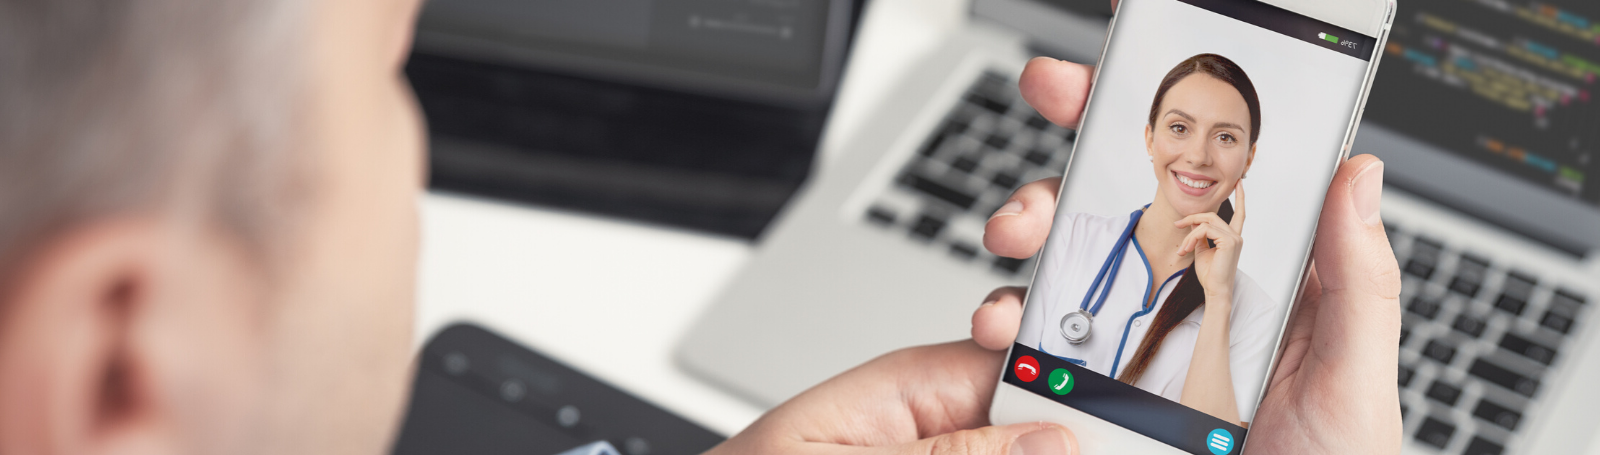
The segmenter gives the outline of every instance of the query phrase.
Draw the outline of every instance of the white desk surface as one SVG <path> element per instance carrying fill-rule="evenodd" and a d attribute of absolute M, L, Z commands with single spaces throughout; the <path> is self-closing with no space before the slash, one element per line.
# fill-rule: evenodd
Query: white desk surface
<path fill-rule="evenodd" d="M 734 434 L 758 417 L 762 409 L 709 386 L 677 368 L 671 355 L 682 334 L 751 254 L 751 245 L 740 240 L 562 211 L 446 194 L 429 194 L 423 201 L 423 242 L 415 335 L 416 347 L 440 329 L 454 321 L 474 321 L 723 434 Z M 907 68 L 966 20 L 967 0 L 871 0 L 822 149 L 825 165 Z"/>

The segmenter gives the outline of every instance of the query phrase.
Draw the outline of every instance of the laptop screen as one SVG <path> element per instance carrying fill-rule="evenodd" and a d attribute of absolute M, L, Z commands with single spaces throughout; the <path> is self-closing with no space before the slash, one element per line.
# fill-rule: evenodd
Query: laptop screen
<path fill-rule="evenodd" d="M 1576 255 L 1600 246 L 1600 165 L 1594 156 L 1600 141 L 1600 111 L 1594 100 L 1597 75 L 1600 71 L 1600 3 L 1586 0 L 1402 0 L 1354 152 L 1377 154 L 1391 164 L 1386 180 L 1410 191 Z"/>
<path fill-rule="evenodd" d="M 692 85 L 711 90 L 728 87 L 729 83 L 757 92 L 784 92 L 792 94 L 828 94 L 827 64 L 832 36 L 847 28 L 829 21 L 847 16 L 837 1 L 789 0 L 738 1 L 710 0 L 444 0 L 428 2 L 419 22 L 419 47 L 450 46 L 456 55 L 465 50 L 534 65 L 668 85 Z"/>
<path fill-rule="evenodd" d="M 1600 137 L 1600 112 L 1593 99 L 1597 74 L 1600 70 L 1600 4 L 1591 0 L 1405 0 L 1401 5 L 1386 51 L 1385 60 L 1369 104 L 1367 119 L 1558 195 L 1578 200 L 1591 207 L 1600 206 L 1600 165 L 1593 156 Z"/>
<path fill-rule="evenodd" d="M 1600 140 L 1600 110 L 1594 100 L 1600 64 L 1600 4 L 1591 0 L 1401 0 L 1386 52 L 1353 153 L 1375 153 L 1388 163 L 1387 182 L 1576 255 L 1600 245 L 1600 164 L 1594 155 Z M 1028 20 L 1046 9 L 1101 22 L 1110 16 L 1110 0 L 976 0 L 975 12 L 1027 32 L 1031 40 L 1047 42 L 1066 33 L 1059 23 L 1039 27 Z M 1093 61 L 1092 53 L 1077 60 Z"/>

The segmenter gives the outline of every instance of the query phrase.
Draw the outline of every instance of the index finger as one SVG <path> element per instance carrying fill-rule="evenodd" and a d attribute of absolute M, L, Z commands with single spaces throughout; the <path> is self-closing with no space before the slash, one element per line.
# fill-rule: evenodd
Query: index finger
<path fill-rule="evenodd" d="M 1076 128 L 1080 120 L 1084 104 L 1087 99 L 1094 67 L 1045 57 L 1035 57 L 1027 63 L 1019 79 L 1019 90 L 1024 100 L 1044 117 L 1057 125 L 1069 128 Z"/>
<path fill-rule="evenodd" d="M 1039 251 L 1049 234 L 1056 210 L 1056 199 L 1061 182 L 1061 178 L 1048 178 L 1027 184 L 1017 189 L 1004 205 L 986 222 L 982 241 L 986 249 L 999 256 L 1019 259 L 1031 257 Z"/>
<path fill-rule="evenodd" d="M 1242 228 L 1246 216 L 1244 183 L 1242 179 L 1236 184 L 1235 195 L 1234 214 L 1229 223 L 1230 227 L 1237 233 L 1242 234 Z"/>

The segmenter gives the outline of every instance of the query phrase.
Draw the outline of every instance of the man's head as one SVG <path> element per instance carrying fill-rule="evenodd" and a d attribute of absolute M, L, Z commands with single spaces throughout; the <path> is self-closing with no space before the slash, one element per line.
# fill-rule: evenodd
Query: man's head
<path fill-rule="evenodd" d="M 400 68 L 408 47 L 415 2 L 380 0 L 313 2 L 305 0 L 0 0 L 0 138 L 0 453 L 374 453 L 385 448 L 399 414 L 407 378 L 417 229 L 415 203 L 423 178 L 420 121 Z"/>

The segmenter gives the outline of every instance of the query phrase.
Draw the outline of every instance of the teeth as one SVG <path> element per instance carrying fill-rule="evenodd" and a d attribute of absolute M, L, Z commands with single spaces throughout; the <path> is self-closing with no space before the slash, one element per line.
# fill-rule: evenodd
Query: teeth
<path fill-rule="evenodd" d="M 1205 189 L 1216 183 L 1215 181 L 1203 180 L 1196 180 L 1190 179 L 1180 174 L 1174 174 L 1179 182 L 1187 186 L 1198 189 Z"/>

